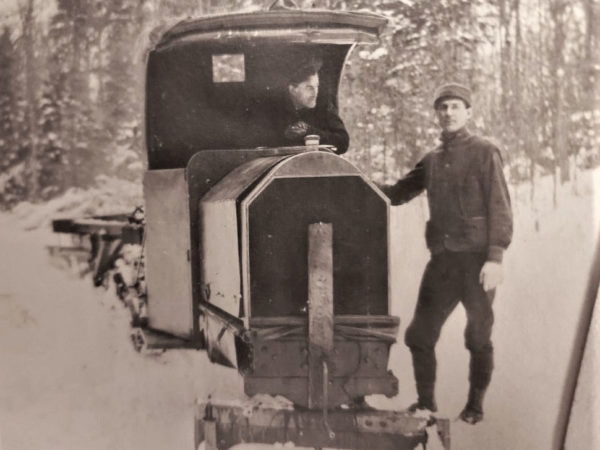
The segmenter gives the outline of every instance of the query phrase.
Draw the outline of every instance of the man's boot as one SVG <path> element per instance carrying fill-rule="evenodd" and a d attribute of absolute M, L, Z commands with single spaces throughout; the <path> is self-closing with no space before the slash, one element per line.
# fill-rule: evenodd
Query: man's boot
<path fill-rule="evenodd" d="M 469 390 L 469 394 L 467 403 L 465 407 L 460 414 L 460 419 L 470 424 L 475 424 L 483 420 L 483 410 L 482 406 L 483 400 L 486 390 L 485 388 L 479 388 L 471 386 Z"/>
<path fill-rule="evenodd" d="M 423 411 L 427 410 L 431 412 L 437 412 L 437 406 L 434 395 L 434 385 L 423 385 L 417 384 L 418 401 L 412 404 L 408 409 L 409 412 L 414 413 L 418 411 Z"/>

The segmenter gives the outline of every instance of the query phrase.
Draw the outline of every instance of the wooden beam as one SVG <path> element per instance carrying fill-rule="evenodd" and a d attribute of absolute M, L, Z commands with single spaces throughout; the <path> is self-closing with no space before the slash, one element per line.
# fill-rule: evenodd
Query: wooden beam
<path fill-rule="evenodd" d="M 332 238 L 333 232 L 331 224 L 318 223 L 309 225 L 308 230 L 308 305 L 309 363 L 309 398 L 308 402 L 309 408 L 327 407 L 327 400 L 324 395 L 328 381 L 324 379 L 324 368 L 329 355 L 333 350 L 334 339 L 333 308 L 333 263 Z"/>

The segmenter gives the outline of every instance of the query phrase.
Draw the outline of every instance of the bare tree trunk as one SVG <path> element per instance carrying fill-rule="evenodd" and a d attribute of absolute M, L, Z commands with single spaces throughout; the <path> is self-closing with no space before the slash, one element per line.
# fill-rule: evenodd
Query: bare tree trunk
<path fill-rule="evenodd" d="M 515 37 L 514 60 L 514 91 L 517 99 L 522 99 L 521 74 L 521 46 L 522 42 L 521 29 L 520 0 L 514 0 L 515 16 Z M 515 116 L 515 134 L 519 141 L 523 140 L 522 126 L 523 122 L 522 117 L 523 109 L 517 106 L 514 110 Z"/>
<path fill-rule="evenodd" d="M 594 56 L 593 46 L 595 35 L 595 17 L 594 0 L 587 0 L 585 3 L 586 23 L 585 42 L 585 57 L 581 73 L 583 78 L 582 83 L 583 91 L 585 95 L 584 100 L 584 109 L 587 111 L 592 111 L 595 107 L 595 93 L 594 70 L 594 65 L 597 59 Z"/>
<path fill-rule="evenodd" d="M 387 178 L 388 166 L 387 153 L 388 155 L 387 143 L 388 139 L 384 136 L 383 141 L 383 168 L 382 166 L 383 177 L 384 183 Z"/>
<path fill-rule="evenodd" d="M 503 123 L 507 123 L 507 119 L 509 118 L 509 82 L 508 65 L 510 58 L 510 45 L 509 30 L 508 26 L 509 22 L 509 13 L 507 10 L 506 0 L 499 0 L 500 24 L 499 25 L 500 43 L 500 67 L 501 101 L 501 111 Z M 506 128 L 504 128 L 502 133 L 506 133 Z"/>
<path fill-rule="evenodd" d="M 556 208 L 558 205 L 558 199 L 557 195 L 558 181 L 557 168 L 556 165 L 553 169 L 553 206 Z"/>
<path fill-rule="evenodd" d="M 557 164 L 560 170 L 560 178 L 561 182 L 567 182 L 570 178 L 570 169 L 568 160 L 567 143 L 567 129 L 565 105 L 565 60 L 564 56 L 565 44 L 565 26 L 564 21 L 565 11 L 568 5 L 564 0 L 552 0 L 550 6 L 550 14 L 552 19 L 553 29 L 553 45 L 551 57 L 551 72 L 553 76 L 553 114 L 552 118 L 553 138 L 553 144 L 552 146 Z"/>
<path fill-rule="evenodd" d="M 35 102 L 36 97 L 35 92 L 34 45 L 35 36 L 34 25 L 34 0 L 28 0 L 27 4 L 20 10 L 25 56 L 25 84 L 27 104 L 25 113 L 27 118 L 28 131 L 29 135 L 29 153 L 26 163 L 26 172 L 29 195 L 31 199 L 37 199 L 39 192 L 39 176 L 38 157 L 37 126 Z"/>
<path fill-rule="evenodd" d="M 534 203 L 535 197 L 535 184 L 536 166 L 534 161 L 530 160 L 529 172 L 530 188 L 530 202 L 533 206 Z"/>
<path fill-rule="evenodd" d="M 373 171 L 372 160 L 371 149 L 372 151 L 371 144 L 372 144 L 371 139 L 371 135 L 369 132 L 367 140 L 366 157 L 366 166 L 368 171 L 367 176 L 368 174 L 369 179 L 372 179 Z"/>
<path fill-rule="evenodd" d="M 517 155 L 527 156 L 525 149 L 528 134 L 525 130 L 524 122 L 524 106 L 527 102 L 522 91 L 521 76 L 522 41 L 521 30 L 520 0 L 514 0 L 513 6 L 515 14 L 514 30 L 515 42 L 513 53 L 513 68 L 512 70 L 513 78 L 509 116 L 513 121 L 511 125 L 514 133 L 513 144 L 514 145 L 513 152 Z"/>
<path fill-rule="evenodd" d="M 72 144 L 70 151 L 80 153 L 73 158 L 79 163 L 85 164 L 88 160 L 87 155 L 81 155 L 89 149 L 80 148 L 79 143 L 82 139 L 81 133 L 86 131 L 81 129 L 77 116 L 81 113 L 79 104 L 83 99 L 81 96 L 82 91 L 81 80 L 82 76 L 80 64 L 81 64 L 81 42 L 82 34 L 81 29 L 84 18 L 82 12 L 80 2 L 73 2 L 72 13 L 72 27 L 71 40 L 72 52 L 71 69 L 69 79 L 69 92 L 72 98 L 72 102 L 69 114 L 69 134 Z M 75 185 L 80 187 L 83 183 L 82 176 L 84 176 L 82 169 L 79 165 L 73 167 L 70 174 L 73 178 Z"/>

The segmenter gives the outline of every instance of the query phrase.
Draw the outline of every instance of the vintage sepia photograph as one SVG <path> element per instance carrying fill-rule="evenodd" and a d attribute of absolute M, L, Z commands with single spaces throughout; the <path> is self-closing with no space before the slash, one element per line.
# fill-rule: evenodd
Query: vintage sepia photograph
<path fill-rule="evenodd" d="M 600 0 L 0 0 L 0 450 L 274 450 L 595 450 L 600 449 L 600 133 Z"/>

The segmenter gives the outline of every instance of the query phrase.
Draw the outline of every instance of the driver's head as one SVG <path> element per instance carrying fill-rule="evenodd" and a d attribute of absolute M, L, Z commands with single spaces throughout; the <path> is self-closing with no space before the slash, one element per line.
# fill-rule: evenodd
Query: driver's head
<path fill-rule="evenodd" d="M 322 63 L 314 58 L 299 65 L 293 70 L 288 79 L 287 87 L 292 103 L 296 109 L 309 108 L 314 108 L 316 105 L 319 87 L 319 77 L 318 73 Z"/>

